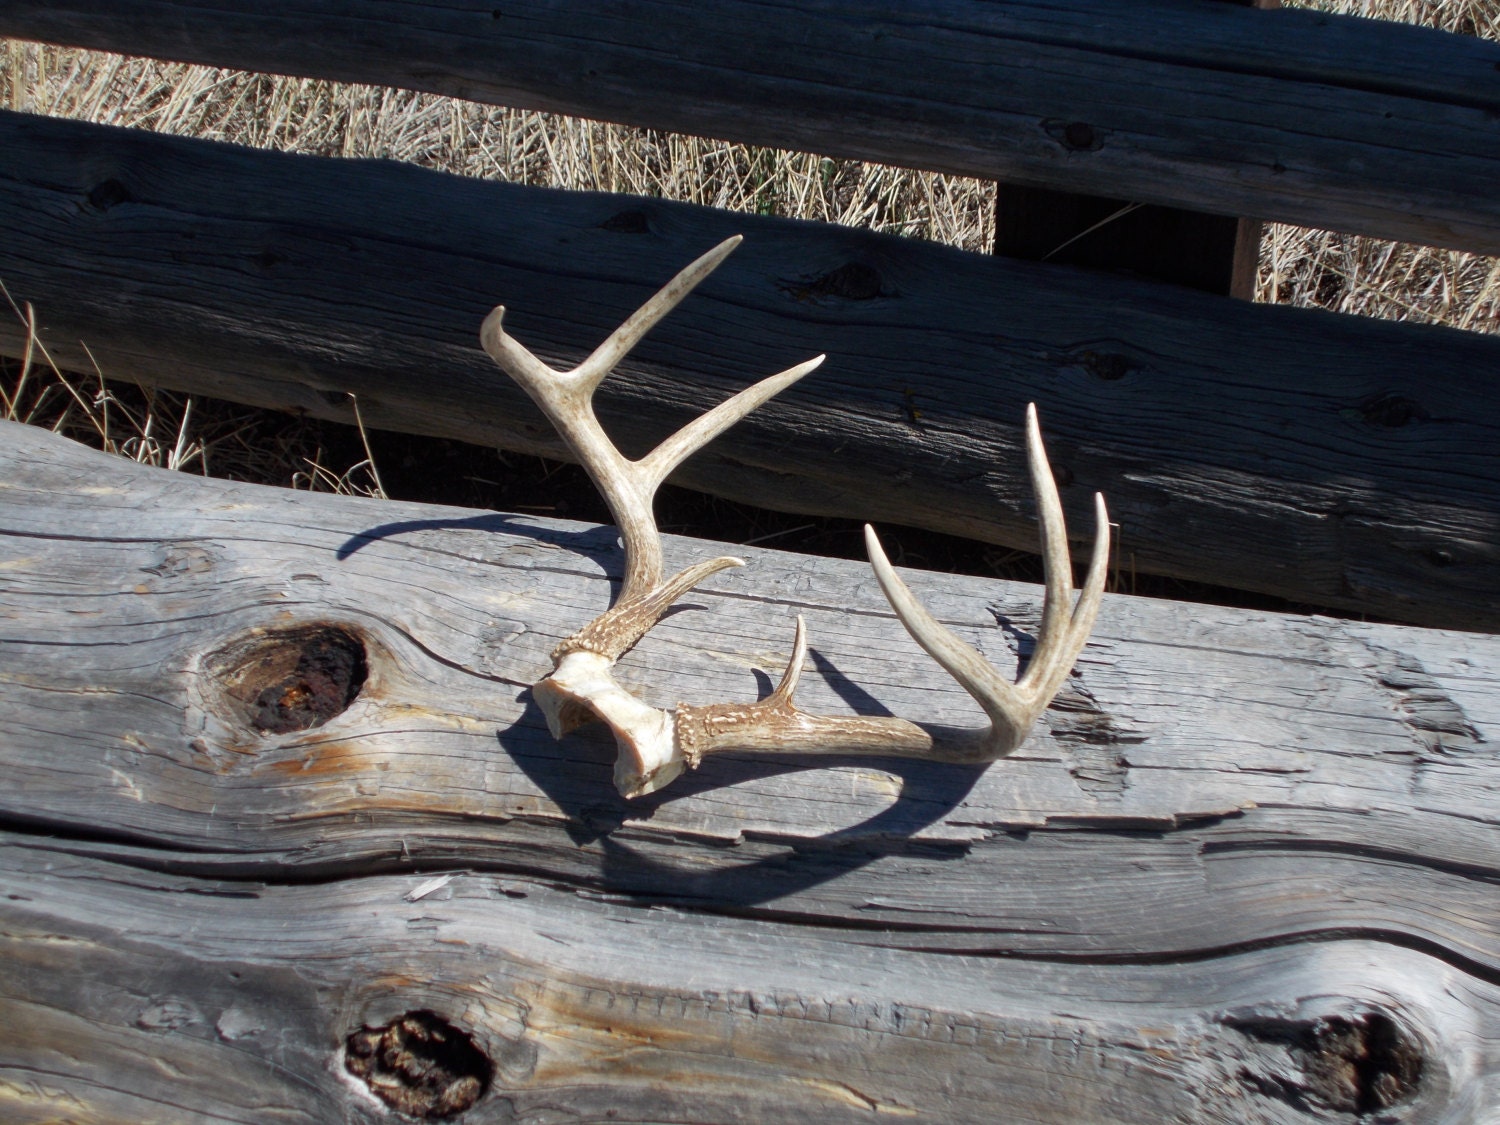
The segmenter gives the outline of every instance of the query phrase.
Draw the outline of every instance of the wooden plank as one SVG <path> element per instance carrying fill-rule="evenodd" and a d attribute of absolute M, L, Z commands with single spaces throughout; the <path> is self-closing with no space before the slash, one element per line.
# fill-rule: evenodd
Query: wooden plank
<path fill-rule="evenodd" d="M 653 0 L 622 10 L 610 3 L 423 3 L 309 0 L 292 11 L 236 0 L 201 4 L 138 0 L 101 5 L 71 0 L 8 0 L 0 6 L 0 34 L 256 70 L 386 84 L 730 139 L 1236 216 L 1251 216 L 1489 253 L 1500 253 L 1500 144 L 1500 45 L 1437 32 L 1300 10 L 1260 11 L 1190 0 L 1016 0 L 1003 4 L 958 0 L 924 4 L 729 0 L 689 5 Z"/>
<path fill-rule="evenodd" d="M 640 450 L 745 383 L 823 351 L 832 357 L 819 371 L 689 460 L 678 482 L 761 506 L 906 524 L 1034 550 L 1035 538 L 1019 426 L 1026 402 L 1037 401 L 1075 531 L 1086 533 L 1090 493 L 1103 490 L 1121 527 L 1119 567 L 1281 595 L 1305 603 L 1448 627 L 1500 629 L 1500 485 L 1492 461 L 1500 442 L 1500 382 L 1474 377 L 1500 368 L 1500 338 L 1219 300 L 1172 287 L 968 254 L 912 240 L 618 196 L 565 193 L 470 181 L 390 164 L 297 157 L 19 115 L 0 116 L 0 276 L 17 299 L 35 303 L 45 339 L 63 364 L 219 397 L 350 421 L 347 392 L 357 393 L 369 425 L 564 456 L 550 427 L 477 347 L 477 325 L 501 301 L 515 335 L 557 364 L 573 364 L 689 259 L 737 231 L 748 239 L 724 267 L 647 339 L 601 396 L 603 416 L 627 448 Z M 24 344 L 20 323 L 0 317 L 0 350 L 18 356 Z"/>
<path fill-rule="evenodd" d="M 169 876 L 50 852 L 45 842 L 0 836 L 0 954 L 7 968 L 0 981 L 0 1110 L 13 1125 L 59 1121 L 378 1123 L 392 1116 L 348 1070 L 349 1040 L 418 1012 L 468 1035 L 490 1080 L 461 1120 L 866 1121 L 876 1114 L 939 1122 L 994 1122 L 997 1104 L 1018 1125 L 1181 1121 L 1263 1125 L 1355 1120 L 1385 1107 L 1422 1122 L 1480 1121 L 1495 1104 L 1497 986 L 1456 973 L 1434 957 L 1356 937 L 1316 946 L 1246 950 L 1205 961 L 1156 965 L 1024 962 L 863 947 L 819 928 L 637 907 L 577 895 L 531 878 L 459 871 L 446 881 L 422 873 L 339 879 L 325 885 L 249 884 Z M 452 1082 L 404 1083 L 396 1067 L 381 1085 L 418 1118 Z"/>
<path fill-rule="evenodd" d="M 148 469 L 9 422 L 0 431 L 0 985 L 0 1115 L 7 1119 L 375 1121 L 381 1110 L 344 1071 L 347 1036 L 425 1011 L 471 1034 L 495 1070 L 469 1121 L 558 1112 L 668 1121 L 856 1117 L 882 1108 L 928 1120 L 990 1120 L 999 1097 L 1015 1122 L 1321 1122 L 1394 1105 L 1417 1121 L 1476 1121 L 1500 1106 L 1500 903 L 1491 891 L 1500 873 L 1500 638 L 1264 614 L 1109 595 L 1073 680 L 1018 754 L 985 770 L 855 757 L 833 763 L 724 756 L 650 799 L 624 803 L 610 783 L 611 746 L 589 730 L 553 743 L 527 693 L 554 643 L 605 604 L 619 565 L 611 530 L 521 516 L 291 492 Z M 804 707 L 973 722 L 978 711 L 900 631 L 861 565 L 739 547 L 751 563 L 698 591 L 621 663 L 620 676 L 656 703 L 756 696 L 785 659 L 793 611 L 807 616 L 815 655 L 800 695 Z M 364 651 L 365 680 L 347 707 L 310 729 L 268 734 L 245 722 L 247 643 L 296 645 L 336 628 Z M 1036 629 L 1039 589 L 1021 584 L 930 574 L 909 576 L 933 611 L 1007 668 Z M 668 538 L 668 565 L 723 552 L 715 545 Z"/>
<path fill-rule="evenodd" d="M 756 758 L 717 759 L 660 799 L 625 803 L 613 797 L 603 737 L 548 738 L 526 692 L 553 644 L 604 605 L 616 559 L 611 530 L 497 514 L 299 494 L 141 469 L 13 424 L 5 427 L 3 494 L 7 585 L 5 807 L 11 816 L 57 825 L 89 824 L 108 841 L 174 848 L 176 869 L 240 874 L 295 865 L 309 878 L 349 862 L 401 865 L 437 856 L 564 865 L 570 876 L 651 895 L 697 896 L 900 926 L 902 895 L 919 895 L 935 931 L 966 930 L 969 944 L 1138 953 L 1179 943 L 1255 944 L 1277 930 L 1277 911 L 1391 915 L 1382 923 L 1500 969 L 1500 902 L 1461 889 L 1498 866 L 1493 758 L 1500 638 L 1251 613 L 1111 595 L 1073 684 L 1022 753 L 986 771 L 862 759 L 829 769 Z M 793 610 L 808 617 L 816 658 L 803 703 L 813 710 L 893 710 L 939 722 L 966 723 L 978 710 L 897 628 L 862 564 L 750 550 L 752 566 L 717 579 L 635 649 L 621 675 L 658 702 L 754 697 L 784 662 Z M 366 650 L 367 686 L 347 711 L 318 728 L 276 736 L 252 731 L 225 686 L 234 638 L 312 628 L 319 620 L 342 625 Z M 1012 662 L 1037 620 L 1036 587 L 951 576 L 920 575 L 924 600 L 1001 664 Z M 1272 888 L 1347 879 L 1356 870 L 1378 882 L 1380 894 L 1312 904 Z M 950 867 L 951 889 L 880 882 L 865 846 L 893 863 Z M 1128 908 L 1143 880 L 1174 886 L 1175 918 Z M 1020 864 L 1033 864 L 1045 891 L 1020 878 L 1000 902 L 978 892 Z M 690 890 L 660 866 L 676 840 L 689 845 Z M 670 539 L 669 565 L 702 556 L 708 545 Z M 1091 832 L 1119 838 L 1081 869 Z M 1013 913 L 1043 912 L 1024 928 L 979 921 Z M 590 829 L 550 858 L 559 826 Z M 1260 864 L 1277 872 L 1264 884 L 1239 874 Z M 1118 901 L 1118 911 L 1087 906 L 1089 896 Z"/>
<path fill-rule="evenodd" d="M 994 253 L 1025 259 L 1122 271 L 1245 300 L 1254 299 L 1262 223 L 1258 220 L 1131 202 L 1127 200 L 999 183 L 996 192 Z M 1261 9 L 1277 9 L 1280 0 L 1218 0 Z"/>

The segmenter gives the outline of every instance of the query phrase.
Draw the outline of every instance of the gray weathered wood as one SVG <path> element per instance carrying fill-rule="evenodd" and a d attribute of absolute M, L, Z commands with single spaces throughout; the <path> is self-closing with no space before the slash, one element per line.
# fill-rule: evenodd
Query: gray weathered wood
<path fill-rule="evenodd" d="M 1366 1082 L 1329 1042 L 1320 1052 L 1296 1045 L 1298 1032 L 1399 1010 L 1403 1033 L 1426 1048 L 1418 1091 L 1381 1119 L 1466 1124 L 1493 1112 L 1497 986 L 1454 972 L 1435 957 L 1359 937 L 1310 946 L 1240 951 L 1205 961 L 1150 965 L 995 960 L 860 946 L 833 930 L 599 901 L 527 877 L 463 871 L 433 893 L 426 873 L 343 879 L 327 885 L 224 883 L 57 855 L 42 843 L 0 835 L 0 973 L 0 1110 L 11 1125 L 72 1120 L 123 1122 L 372 1122 L 392 1120 L 344 1071 L 340 1051 L 349 1033 L 416 1011 L 433 1011 L 472 1034 L 496 1071 L 490 1090 L 462 1119 L 467 1122 L 568 1119 L 672 1122 L 865 1121 L 888 1114 L 915 1121 L 1236 1125 L 1371 1121 L 1348 1103 Z"/>
<path fill-rule="evenodd" d="M 145 469 L 9 423 L 0 427 L 0 883 L 1 1103 L 9 1121 L 50 1120 L 67 1111 L 112 1120 L 373 1120 L 342 1072 L 337 1049 L 352 1030 L 428 1009 L 471 1031 L 496 1065 L 496 1083 L 468 1120 L 557 1113 L 657 1120 L 751 1120 L 909 1110 L 933 1120 L 1096 1121 L 1351 1122 L 1388 1091 L 1402 1120 L 1474 1122 L 1500 1109 L 1500 814 L 1500 638 L 1109 597 L 1073 680 L 1019 754 L 982 771 L 853 757 L 834 765 L 725 756 L 646 802 L 624 803 L 610 785 L 611 746 L 587 731 L 553 743 L 527 695 L 554 642 L 605 605 L 618 562 L 609 530 L 526 517 L 294 493 Z M 654 702 L 754 697 L 781 667 L 794 612 L 807 615 L 815 655 L 801 695 L 805 707 L 964 721 L 978 712 L 900 631 L 862 565 L 740 548 L 752 563 L 697 592 L 623 661 L 619 674 Z M 319 728 L 259 734 L 225 692 L 241 640 L 334 624 L 363 641 L 370 675 L 354 703 Z M 930 607 L 1005 667 L 1036 627 L 1037 588 L 974 578 L 912 575 Z M 712 545 L 672 539 L 668 564 L 720 552 Z"/>
<path fill-rule="evenodd" d="M 212 2 L 3 0 L 0 34 L 258 70 L 385 84 L 693 133 L 1240 216 L 1253 216 L 1492 253 L 1500 251 L 1500 46 L 1464 37 L 1306 11 L 1265 11 L 1183 0 L 1027 0 L 873 4 L 840 0 L 601 3 L 410 3 L 309 0 L 292 10 L 239 0 Z"/>
<path fill-rule="evenodd" d="M 824 351 L 824 368 L 717 440 L 682 469 L 679 482 L 763 506 L 908 524 L 1033 550 L 1035 542 L 1019 427 L 1026 401 L 1037 401 L 1077 534 L 1086 534 L 1090 492 L 1104 490 L 1121 528 L 1121 569 L 1207 581 L 1400 620 L 1464 628 L 1500 628 L 1500 476 L 1493 471 L 1500 421 L 1500 338 L 1232 302 L 1161 285 L 973 255 L 926 243 L 627 197 L 554 192 L 470 181 L 391 164 L 302 158 L 18 115 L 0 115 L 0 277 L 18 299 L 35 303 L 45 339 L 62 362 L 181 389 L 350 420 L 347 392 L 357 392 L 368 424 L 560 456 L 552 429 L 477 347 L 477 327 L 492 304 L 506 303 L 510 330 L 553 362 L 571 365 L 688 260 L 736 231 L 748 239 L 728 263 L 649 337 L 602 396 L 602 415 L 627 448 L 638 450 L 747 382 Z M 0 317 L 0 350 L 21 351 L 21 324 Z"/>

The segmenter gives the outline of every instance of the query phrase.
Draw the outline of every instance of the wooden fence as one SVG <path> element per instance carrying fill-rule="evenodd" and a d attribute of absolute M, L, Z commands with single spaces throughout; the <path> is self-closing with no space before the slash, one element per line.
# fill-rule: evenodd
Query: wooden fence
<path fill-rule="evenodd" d="M 3 1119 L 376 1121 L 386 1112 L 465 1119 L 864 1120 L 889 1112 L 942 1121 L 1479 1122 L 1500 1109 L 1500 771 L 1500 638 L 1110 597 L 1077 674 L 1021 752 L 987 770 L 854 759 L 827 769 L 727 756 L 643 803 L 617 798 L 600 738 L 549 739 L 527 691 L 556 643 L 608 599 L 613 533 L 559 522 L 285 492 L 142 469 L 9 424 L 0 428 L 0 848 L 0 1115 Z M 628 444 L 641 444 L 754 376 L 826 350 L 826 368 L 696 457 L 684 480 L 760 504 L 889 520 L 1031 545 L 1016 421 L 1026 400 L 1041 403 L 1070 508 L 1104 490 L 1139 567 L 1430 625 L 1493 630 L 1500 617 L 1499 340 L 1250 304 L 1139 279 L 963 253 L 906 240 L 637 199 L 480 184 L 388 164 L 310 159 L 11 114 L 0 116 L 0 280 L 38 308 L 57 354 L 184 389 L 337 417 L 352 390 L 373 424 L 557 455 L 556 438 L 475 346 L 479 320 L 503 300 L 514 332 L 559 363 L 578 358 L 674 269 L 728 232 L 747 235 L 742 251 L 649 339 L 603 408 Z M 0 34 L 274 71 L 376 82 L 1212 211 L 1500 251 L 1500 47 L 1324 15 L 1207 3 L 607 4 L 49 3 L 0 0 Z M 894 627 L 862 565 L 759 551 L 644 640 L 621 672 L 646 696 L 750 698 L 785 652 L 790 611 L 807 615 L 817 648 L 809 706 L 965 722 L 970 704 Z M 1035 627 L 1036 591 L 1017 584 L 924 575 L 924 600 L 1004 665 Z M 244 684 L 294 685 L 301 657 L 341 651 L 347 689 L 323 725 L 275 734 L 246 725 Z"/>
<path fill-rule="evenodd" d="M 558 360 L 577 359 L 652 287 L 719 238 L 740 230 L 748 243 L 699 300 L 663 326 L 604 403 L 638 445 L 784 358 L 829 352 L 821 374 L 682 471 L 682 482 L 764 506 L 908 524 L 1029 549 L 1033 541 L 1015 419 L 1037 400 L 1078 511 L 1096 489 L 1113 498 L 1131 567 L 1404 622 L 1456 628 L 1500 628 L 1500 484 L 1491 459 L 1500 437 L 1500 339 L 1228 303 L 1171 287 L 962 254 L 903 240 L 631 199 L 565 196 L 391 168 L 292 158 L 7 115 L 0 150 L 9 234 L 0 262 L 6 284 L 36 305 L 63 359 L 86 365 L 80 339 L 111 374 L 348 420 L 348 390 L 358 394 L 370 424 L 559 454 L 546 423 L 472 345 L 474 318 L 503 297 L 527 338 Z M 921 165 L 1484 249 L 1499 248 L 1500 46 L 1406 28 L 1189 0 L 1132 4 L 944 3 L 940 19 L 828 6 L 694 5 L 691 12 L 554 6 L 305 4 L 294 21 L 254 5 L 0 4 L 0 32 L 296 73 L 385 82 Z M 1046 131 L 1057 122 L 1085 123 L 1099 142 L 1076 147 Z M 0 326 L 0 347 L 15 353 L 23 341 L 16 323 Z M 702 45 L 675 57 L 662 43 Z M 797 67 L 830 72 L 810 84 Z"/>

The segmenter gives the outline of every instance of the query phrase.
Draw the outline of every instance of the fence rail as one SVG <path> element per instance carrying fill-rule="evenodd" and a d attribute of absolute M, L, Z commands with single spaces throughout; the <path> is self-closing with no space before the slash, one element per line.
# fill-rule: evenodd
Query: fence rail
<path fill-rule="evenodd" d="M 767 373 L 826 351 L 824 368 L 685 463 L 677 481 L 759 506 L 904 524 L 1034 550 L 1036 539 L 1017 421 L 1037 401 L 1080 529 L 1093 491 L 1104 490 L 1124 531 L 1120 566 L 1436 626 L 1500 629 L 1500 509 L 1493 454 L 1500 445 L 1500 382 L 1475 377 L 1500 368 L 1500 338 L 1248 304 L 1159 284 L 960 252 L 921 241 L 628 197 L 560 192 L 484 183 L 392 164 L 300 157 L 22 115 L 0 115 L 0 202 L 10 231 L 0 248 L 0 279 L 38 308 L 44 335 L 61 361 L 165 386 L 346 420 L 353 391 L 369 425 L 567 457 L 543 418 L 477 347 L 476 327 L 496 302 L 508 305 L 512 330 L 562 364 L 578 360 L 682 264 L 733 232 L 749 237 L 723 270 L 651 334 L 627 370 L 605 384 L 604 411 L 631 448 L 644 449 L 687 416 Z M 0 320 L 0 349 L 19 354 L 23 326 Z"/>
<path fill-rule="evenodd" d="M 463 0 L 435 5 L 363 0 L 308 0 L 291 8 L 242 0 L 187 4 L 160 0 L 3 0 L 0 35 L 271 72 L 387 85 L 768 145 L 1483 252 L 1500 254 L 1500 44 L 1428 30 L 1299 10 L 1262 10 L 1188 0 L 1030 0 L 871 4 L 850 0 L 709 0 L 693 4 Z"/>
<path fill-rule="evenodd" d="M 626 804 L 613 788 L 608 738 L 552 740 L 521 682 L 548 666 L 549 649 L 606 599 L 618 561 L 612 529 L 440 507 L 307 494 L 139 467 L 31 428 L 0 422 L 0 619 L 0 1011 L 3 1120 L 205 1121 L 390 1122 L 345 1068 L 347 1038 L 424 1011 L 467 1031 L 494 1070 L 465 1123 L 565 1117 L 662 1121 L 870 1121 L 873 1107 L 929 1122 L 1090 1123 L 1320 1125 L 1382 1118 L 1459 1125 L 1490 1119 L 1500 1100 L 1500 855 L 1495 822 L 1500 638 L 1110 597 L 1075 676 L 1022 751 L 988 769 L 858 757 L 817 769 L 788 757 L 716 756 L 661 796 Z M 806 617 L 816 651 L 798 701 L 824 714 L 882 707 L 937 723 L 973 723 L 974 707 L 893 621 L 865 564 L 748 549 L 750 565 L 705 587 L 630 654 L 628 673 L 659 699 L 749 698 L 785 657 L 793 607 Z M 320 726 L 284 734 L 254 729 L 247 703 L 282 688 L 298 648 L 334 631 L 362 648 L 367 675 L 361 692 Z M 920 592 L 935 613 L 1009 663 L 1018 644 L 993 624 L 1036 630 L 1035 586 L 924 574 Z M 394 1067 L 371 1086 L 431 1106 L 431 1071 Z M 712 546 L 668 538 L 668 567 L 703 558 Z"/>

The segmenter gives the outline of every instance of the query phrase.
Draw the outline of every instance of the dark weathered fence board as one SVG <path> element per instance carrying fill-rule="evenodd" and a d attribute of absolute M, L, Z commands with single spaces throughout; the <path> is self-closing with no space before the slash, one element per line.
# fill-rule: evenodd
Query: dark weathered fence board
<path fill-rule="evenodd" d="M 996 184 L 993 252 L 1029 260 L 1115 270 L 1247 300 L 1254 298 L 1263 225 L 1262 220 L 1221 215 L 1050 188 L 1035 188 L 1002 181 Z M 1214 0 L 1263 9 L 1279 8 L 1280 0 Z"/>
<path fill-rule="evenodd" d="M 1344 1055 L 1387 1034 L 1423 1062 L 1420 1080 L 1389 1078 L 1420 1121 L 1471 1121 L 1495 1111 L 1500 971 L 1500 776 L 1492 749 L 1500 722 L 1500 639 L 1109 596 L 1074 678 L 1019 754 L 982 771 L 853 757 L 833 765 L 726 756 L 645 802 L 623 803 L 610 784 L 611 747 L 596 733 L 552 742 L 527 694 L 553 643 L 604 604 L 616 558 L 610 530 L 500 514 L 300 494 L 145 469 L 16 425 L 0 430 L 0 827 L 7 828 L 0 999 L 27 1018 L 0 1021 L 12 1119 L 43 1120 L 68 1095 L 128 1117 L 145 1097 L 236 1120 L 241 1098 L 261 1097 L 288 1120 L 367 1119 L 337 1074 L 343 1036 L 407 1011 L 430 1009 L 475 1032 L 503 1077 L 475 1120 L 555 1106 L 586 1115 L 612 1096 L 626 1118 L 717 1120 L 898 1108 L 943 1121 L 988 1119 L 1001 1096 L 1013 1121 L 1351 1121 L 1395 1056 L 1358 1070 Z M 780 669 L 795 612 L 807 615 L 814 648 L 803 704 L 964 722 L 976 709 L 901 633 L 860 564 L 744 549 L 752 565 L 715 579 L 628 655 L 620 674 L 654 702 L 754 697 Z M 354 704 L 319 728 L 279 735 L 255 733 L 225 700 L 223 652 L 243 637 L 332 624 L 363 639 L 370 675 Z M 1006 668 L 1037 623 L 1038 588 L 952 576 L 914 575 L 927 604 Z M 668 564 L 705 556 L 711 545 L 671 539 Z M 409 902 L 429 877 L 456 877 Z"/>
<path fill-rule="evenodd" d="M 1037 401 L 1077 532 L 1085 533 L 1088 494 L 1102 488 L 1121 527 L 1121 568 L 1196 579 L 1404 620 L 1466 628 L 1500 628 L 1500 478 L 1494 471 L 1500 413 L 1500 339 L 1231 302 L 1169 287 L 973 255 L 915 241 L 618 196 L 560 193 L 469 181 L 390 164 L 302 158 L 18 115 L 0 115 L 0 281 L 37 307 L 45 338 L 61 360 L 87 370 L 95 357 L 109 375 L 349 420 L 346 392 L 357 392 L 369 424 L 561 456 L 551 428 L 477 347 L 477 327 L 492 304 L 505 303 L 516 336 L 559 363 L 574 363 L 670 274 L 720 239 L 742 230 L 748 240 L 713 279 L 652 334 L 603 396 L 602 411 L 625 445 L 642 450 L 671 426 L 755 378 L 825 351 L 824 368 L 688 461 L 680 482 L 762 506 L 904 523 L 1030 549 L 1035 544 L 1018 424 L 1027 401 Z M 22 325 L 0 317 L 0 349 L 20 353 Z"/>
<path fill-rule="evenodd" d="M 639 3 L 422 3 L 310 0 L 291 10 L 238 0 L 198 3 L 3 0 L 0 34 L 265 71 L 386 84 L 694 133 L 1235 215 L 1247 215 L 1491 253 L 1500 252 L 1500 45 L 1442 33 L 1296 10 L 1265 11 L 1185 0 L 1032 0 L 870 4 L 839 0 L 785 2 Z"/>

